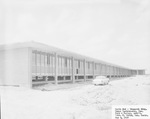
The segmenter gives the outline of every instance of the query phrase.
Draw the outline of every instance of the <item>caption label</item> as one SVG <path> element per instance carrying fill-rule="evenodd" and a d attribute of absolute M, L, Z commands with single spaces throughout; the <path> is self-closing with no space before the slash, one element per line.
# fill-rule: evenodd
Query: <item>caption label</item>
<path fill-rule="evenodd" d="M 134 105 L 130 106 L 113 106 L 112 109 L 112 119 L 150 119 L 150 106 L 144 105 L 141 106 L 139 105 L 132 106 Z"/>

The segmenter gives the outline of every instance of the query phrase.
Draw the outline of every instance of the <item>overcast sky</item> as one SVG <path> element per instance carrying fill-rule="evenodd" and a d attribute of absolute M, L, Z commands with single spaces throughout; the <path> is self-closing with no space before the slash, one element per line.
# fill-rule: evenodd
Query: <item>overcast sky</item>
<path fill-rule="evenodd" d="M 139 68 L 145 69 L 150 72 L 150 4 L 149 0 L 1 0 L 2 4 L 0 2 L 0 44 L 6 43 L 31 41 L 35 41 L 43 43 L 77 53 L 85 55 L 102 60 L 119 65 L 134 69 Z"/>

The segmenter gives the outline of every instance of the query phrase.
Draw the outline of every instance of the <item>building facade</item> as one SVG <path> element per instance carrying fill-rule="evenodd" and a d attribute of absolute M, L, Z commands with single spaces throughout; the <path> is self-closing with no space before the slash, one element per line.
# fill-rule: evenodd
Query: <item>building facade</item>
<path fill-rule="evenodd" d="M 34 85 L 50 83 L 54 83 L 57 84 L 63 82 L 71 82 L 73 83 L 79 81 L 84 81 L 93 79 L 96 76 L 101 75 L 109 77 L 127 77 L 139 74 L 141 75 L 145 73 L 144 70 L 135 70 L 123 67 L 113 64 L 102 61 L 88 57 L 73 53 L 66 51 L 53 47 L 39 43 L 35 42 L 28 42 L 26 43 L 20 43 L 9 45 L 1 45 L 0 48 L 0 85 L 9 85 L 20 86 L 31 87 Z"/>

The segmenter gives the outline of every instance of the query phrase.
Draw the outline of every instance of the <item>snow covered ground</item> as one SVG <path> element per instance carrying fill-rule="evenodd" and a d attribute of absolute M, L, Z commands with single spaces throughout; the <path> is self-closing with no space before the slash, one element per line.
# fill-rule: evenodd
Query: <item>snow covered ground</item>
<path fill-rule="evenodd" d="M 28 89 L 17 87 L 0 87 L 1 103 L 2 119 L 111 119 L 111 109 L 113 105 L 150 105 L 150 76 L 140 76 L 125 78 L 120 80 L 110 81 L 109 85 L 101 86 L 95 86 L 90 82 L 78 84 L 65 84 L 57 86 L 50 87 L 51 85 L 44 86 L 33 89 Z M 58 88 L 60 90 L 54 90 Z"/>

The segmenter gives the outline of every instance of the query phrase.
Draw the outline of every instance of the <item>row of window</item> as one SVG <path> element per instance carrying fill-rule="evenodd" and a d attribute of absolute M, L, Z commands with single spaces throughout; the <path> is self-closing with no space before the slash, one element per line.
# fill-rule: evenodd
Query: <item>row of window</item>
<path fill-rule="evenodd" d="M 33 50 L 32 57 L 32 65 L 43 66 L 49 65 L 53 66 L 55 63 L 55 58 L 54 54 L 45 53 L 34 51 Z"/>
<path fill-rule="evenodd" d="M 71 58 L 67 57 L 58 56 L 57 61 L 58 59 L 57 63 L 58 61 L 58 67 L 62 67 L 71 68 L 72 66 L 72 62 Z"/>
<path fill-rule="evenodd" d="M 128 73 L 133 74 L 137 72 L 126 70 L 127 69 L 122 69 L 115 67 L 110 66 L 98 63 L 94 63 L 89 61 L 86 61 L 85 68 L 86 66 L 86 73 L 91 73 L 89 74 L 93 73 L 93 68 L 96 75 L 97 74 L 103 74 L 107 73 L 114 74 L 130 74 Z M 51 67 L 55 67 L 55 55 L 52 53 L 48 53 L 40 52 L 35 50 L 35 51 L 32 52 L 32 65 L 35 66 L 42 66 L 47 67 L 45 66 Z M 67 72 L 71 73 L 72 67 L 72 58 L 68 57 L 61 56 L 57 56 L 57 60 L 58 68 L 59 72 L 64 72 L 61 70 L 65 70 Z M 84 72 L 84 60 L 76 59 L 75 58 L 74 63 L 75 73 L 78 74 L 83 74 Z M 67 69 L 69 70 L 66 70 Z"/>

